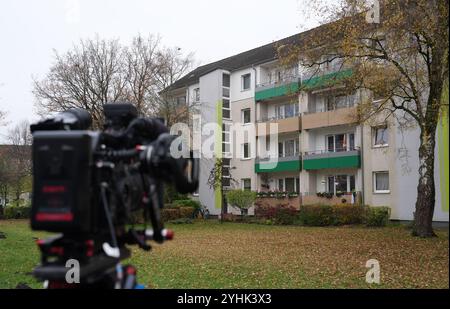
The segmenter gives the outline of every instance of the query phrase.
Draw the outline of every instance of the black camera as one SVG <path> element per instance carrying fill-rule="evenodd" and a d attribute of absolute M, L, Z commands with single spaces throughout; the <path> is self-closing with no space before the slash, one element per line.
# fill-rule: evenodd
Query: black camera
<path fill-rule="evenodd" d="M 38 242 L 42 254 L 41 265 L 34 270 L 34 275 L 54 288 L 70 286 L 65 281 L 66 261 L 74 258 L 81 264 L 81 286 L 99 286 L 103 287 L 122 286 L 126 280 L 118 275 L 119 260 L 130 256 L 126 244 L 136 244 L 146 251 L 151 248 L 146 240 L 153 240 L 160 243 L 172 237 L 173 233 L 164 228 L 159 212 L 163 205 L 164 183 L 172 183 L 180 193 L 192 193 L 197 189 L 199 172 L 198 158 L 174 158 L 170 151 L 172 143 L 177 137 L 169 134 L 168 130 L 161 120 L 138 117 L 136 108 L 131 104 L 114 103 L 104 105 L 104 131 L 87 131 L 91 124 L 90 113 L 81 109 L 73 109 L 31 126 L 33 137 L 32 155 L 33 165 L 33 184 L 31 222 L 32 229 L 63 233 L 57 236 Z M 132 226 L 132 219 L 137 210 L 141 212 L 145 222 L 150 221 L 152 227 L 138 230 Z"/>

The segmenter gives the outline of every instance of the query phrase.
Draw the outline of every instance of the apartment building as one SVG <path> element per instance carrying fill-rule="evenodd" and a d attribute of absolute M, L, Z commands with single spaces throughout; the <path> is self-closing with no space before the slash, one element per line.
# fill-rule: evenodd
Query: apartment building
<path fill-rule="evenodd" d="M 298 208 L 302 205 L 351 203 L 361 205 L 388 206 L 392 209 L 391 220 L 412 220 L 417 192 L 418 170 L 418 129 L 400 130 L 393 119 L 375 121 L 361 125 L 356 118 L 356 107 L 364 100 L 379 100 L 363 89 L 350 94 L 341 82 L 352 74 L 352 70 L 332 61 L 318 71 L 312 72 L 300 66 L 285 68 L 280 65 L 276 55 L 276 46 L 295 42 L 299 36 L 292 36 L 198 68 L 173 84 L 167 90 L 189 103 L 197 103 L 197 119 L 202 120 L 194 127 L 194 131 L 202 132 L 200 142 L 213 155 L 201 157 L 201 172 L 198 199 L 214 214 L 220 214 L 222 206 L 221 191 L 210 187 L 208 179 L 217 157 L 224 158 L 224 183 L 227 188 L 241 188 L 259 192 L 259 198 L 273 204 L 288 204 Z M 448 222 L 448 177 L 443 168 L 447 159 L 437 155 L 436 170 L 436 182 L 437 190 L 434 220 Z M 448 141 L 439 137 L 436 153 L 441 153 L 444 147 L 448 154 Z M 227 212 L 238 212 L 228 206 Z M 211 123 L 219 124 L 216 131 Z"/>

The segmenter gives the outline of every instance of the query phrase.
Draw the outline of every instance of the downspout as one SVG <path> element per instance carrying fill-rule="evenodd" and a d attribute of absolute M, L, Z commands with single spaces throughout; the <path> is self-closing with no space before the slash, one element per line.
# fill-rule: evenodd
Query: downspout
<path fill-rule="evenodd" d="M 258 126 L 257 121 L 257 107 L 256 96 L 257 76 L 257 71 L 254 65 L 252 65 L 252 69 L 254 72 L 254 97 L 255 101 L 254 116 L 255 125 L 256 131 Z M 259 155 L 257 154 L 258 146 L 257 148 L 258 142 L 257 140 L 258 138 L 256 133 L 255 140 L 255 164 L 256 162 L 256 157 Z M 260 191 L 258 190 L 259 186 L 258 179 L 258 175 L 256 175 L 256 185 L 255 187 L 256 191 Z M 255 173 L 254 168 L 254 163 L 253 166 L 253 173 Z"/>
<path fill-rule="evenodd" d="M 364 156 L 364 125 L 362 122 L 360 125 L 360 132 L 361 138 L 360 136 L 361 143 L 360 147 L 361 167 L 362 173 L 361 171 L 362 178 L 362 182 L 361 201 L 363 207 L 365 204 L 365 179 Z M 361 90 L 359 90 L 360 101 L 361 103 L 362 97 Z"/>

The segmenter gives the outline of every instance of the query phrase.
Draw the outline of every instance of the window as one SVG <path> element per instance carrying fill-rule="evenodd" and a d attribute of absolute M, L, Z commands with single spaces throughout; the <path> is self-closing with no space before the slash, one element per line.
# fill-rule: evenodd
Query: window
<path fill-rule="evenodd" d="M 222 102 L 222 114 L 223 118 L 227 119 L 231 119 L 231 113 L 230 104 L 230 100 L 228 99 L 223 99 Z"/>
<path fill-rule="evenodd" d="M 278 145 L 278 154 L 279 158 L 283 157 L 284 155 L 284 144 L 283 142 L 279 142 Z"/>
<path fill-rule="evenodd" d="M 292 192 L 296 192 L 298 193 L 300 188 L 299 183 L 300 185 L 299 178 L 290 177 L 288 178 L 282 178 L 278 179 L 278 191 Z"/>
<path fill-rule="evenodd" d="M 292 139 L 290 140 L 282 141 L 278 143 L 278 154 L 279 158 L 297 156 L 299 153 L 299 143 L 297 139 Z"/>
<path fill-rule="evenodd" d="M 284 179 L 279 179 L 278 182 L 278 191 L 284 191 Z"/>
<path fill-rule="evenodd" d="M 285 191 L 290 192 L 295 192 L 295 178 L 286 178 L 285 181 Z"/>
<path fill-rule="evenodd" d="M 228 87 L 229 89 L 230 85 L 230 75 L 228 74 L 223 73 L 223 87 Z"/>
<path fill-rule="evenodd" d="M 290 140 L 285 142 L 285 155 L 286 157 L 290 157 L 295 155 L 295 140 Z"/>
<path fill-rule="evenodd" d="M 332 175 L 327 177 L 327 186 L 326 191 L 333 194 L 339 193 L 337 192 L 344 193 L 351 192 L 355 190 L 355 176 L 353 175 Z"/>
<path fill-rule="evenodd" d="M 243 109 L 242 111 L 241 109 L 241 114 L 242 122 L 243 124 L 247 124 L 251 122 L 251 109 Z"/>
<path fill-rule="evenodd" d="M 199 102 L 200 100 L 200 88 L 196 88 L 192 91 L 194 92 L 194 102 Z"/>
<path fill-rule="evenodd" d="M 389 184 L 389 172 L 374 172 L 374 192 L 377 193 L 390 193 Z"/>
<path fill-rule="evenodd" d="M 388 133 L 387 126 L 380 126 L 382 127 L 377 127 L 373 128 L 373 146 L 377 147 L 388 146 Z"/>
<path fill-rule="evenodd" d="M 231 151 L 230 129 L 230 124 L 224 123 L 222 126 L 222 152 L 225 153 L 230 153 Z"/>
<path fill-rule="evenodd" d="M 228 88 L 223 88 L 223 94 L 222 96 L 226 98 L 229 98 L 230 96 L 230 89 Z"/>
<path fill-rule="evenodd" d="M 227 187 L 231 185 L 230 168 L 231 160 L 229 159 L 224 158 L 223 160 L 222 158 L 222 184 Z"/>
<path fill-rule="evenodd" d="M 251 189 L 251 179 L 243 179 L 241 180 L 242 188 L 243 190 L 247 190 L 250 191 Z"/>
<path fill-rule="evenodd" d="M 346 134 L 342 134 L 330 135 L 326 136 L 326 142 L 327 152 L 335 152 L 350 151 L 355 150 L 355 138 L 354 133 L 344 133 Z"/>
<path fill-rule="evenodd" d="M 250 157 L 250 145 L 249 143 L 245 143 L 242 145 L 243 155 L 243 159 L 249 159 Z"/>
<path fill-rule="evenodd" d="M 242 90 L 249 90 L 251 86 L 251 75 L 249 74 L 244 74 L 246 75 L 242 75 L 241 80 L 242 78 Z"/>
<path fill-rule="evenodd" d="M 186 104 L 186 97 L 184 96 L 180 97 L 178 97 L 176 98 L 176 102 L 177 106 L 184 105 Z"/>

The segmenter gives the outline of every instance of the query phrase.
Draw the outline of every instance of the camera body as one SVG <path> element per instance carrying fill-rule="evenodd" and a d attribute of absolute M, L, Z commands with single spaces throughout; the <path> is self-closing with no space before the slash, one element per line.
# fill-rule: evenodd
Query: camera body
<path fill-rule="evenodd" d="M 82 261 L 83 278 L 89 284 L 101 278 L 103 274 L 110 274 L 119 260 L 130 256 L 125 244 L 137 244 L 144 250 L 151 249 L 145 240 L 153 240 L 160 243 L 173 237 L 171 232 L 165 229 L 161 220 L 160 210 L 163 206 L 164 183 L 172 183 L 180 193 L 191 193 L 197 189 L 199 172 L 197 158 L 173 158 L 170 152 L 170 145 L 177 137 L 169 135 L 168 130 L 159 119 L 139 118 L 134 106 L 130 104 L 113 103 L 104 105 L 105 123 L 103 131 L 88 131 L 91 121 L 89 112 L 79 109 L 70 110 L 31 126 L 33 137 L 32 153 L 33 171 L 33 187 L 31 217 L 31 229 L 62 233 L 58 237 L 38 242 L 42 254 L 41 265 L 35 269 L 34 275 L 40 279 L 62 282 L 65 272 L 65 261 L 74 258 Z M 138 210 L 142 210 L 146 221 L 150 221 L 152 229 L 139 231 L 129 227 L 133 213 Z"/>
<path fill-rule="evenodd" d="M 32 201 L 31 224 L 32 229 L 68 233 L 84 233 L 95 232 L 95 220 L 97 216 L 95 206 L 98 194 L 95 189 L 94 181 L 95 177 L 94 162 L 94 152 L 99 147 L 100 133 L 85 131 L 41 131 L 33 134 L 33 146 L 32 150 L 33 162 L 33 177 L 34 175 Z"/>

